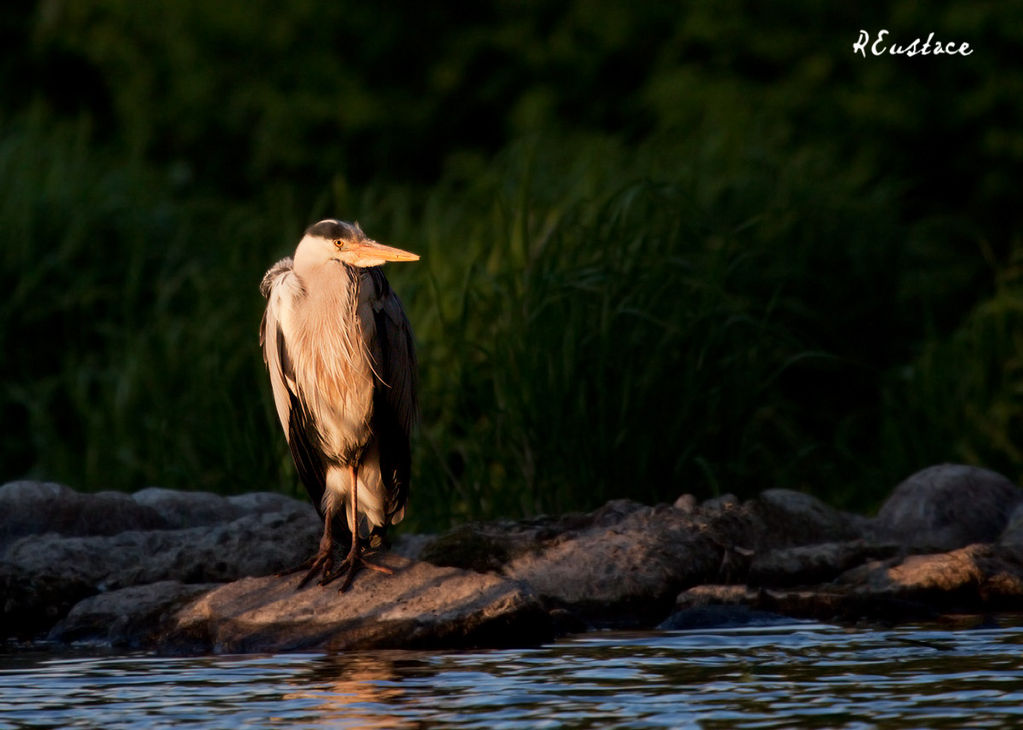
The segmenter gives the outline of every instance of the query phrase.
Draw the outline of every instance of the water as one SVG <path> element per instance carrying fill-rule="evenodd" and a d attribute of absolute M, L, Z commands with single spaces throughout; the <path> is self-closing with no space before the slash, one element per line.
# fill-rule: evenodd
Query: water
<path fill-rule="evenodd" d="M 818 624 L 705 631 L 588 634 L 531 650 L 436 652 L 373 651 L 340 655 L 306 654 L 172 658 L 141 655 L 0 654 L 0 728 L 83 727 L 107 728 L 218 727 L 462 728 L 628 727 L 1002 727 L 1023 725 L 1023 627 L 951 630 L 920 626 L 894 630 L 847 630 Z"/>

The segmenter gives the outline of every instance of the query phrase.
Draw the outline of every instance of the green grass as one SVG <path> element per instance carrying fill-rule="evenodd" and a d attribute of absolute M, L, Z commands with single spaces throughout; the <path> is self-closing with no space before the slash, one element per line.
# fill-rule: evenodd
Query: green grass
<path fill-rule="evenodd" d="M 1023 477 L 1018 182 L 1023 165 L 1021 81 L 1007 69 L 1018 45 L 1019 9 L 1000 3 L 927 7 L 900 0 L 883 19 L 807 2 L 763 12 L 747 3 L 678 6 L 605 2 L 479 4 L 471 14 L 434 8 L 412 17 L 360 5 L 209 3 L 95 2 L 13 8 L 0 23 L 12 47 L 0 71 L 0 256 L 0 415 L 0 480 L 31 474 L 90 490 L 155 485 L 226 492 L 273 488 L 301 495 L 273 411 L 257 343 L 260 277 L 313 220 L 329 215 L 358 219 L 373 236 L 422 253 L 422 262 L 387 269 L 408 308 L 420 347 L 423 419 L 417 437 L 411 527 L 439 527 L 459 520 L 591 507 L 612 496 L 669 501 L 682 492 L 751 494 L 773 485 L 805 489 L 844 506 L 870 508 L 910 471 L 943 460 L 969 461 Z M 979 52 L 955 62 L 899 64 L 848 53 L 856 29 L 877 23 L 901 36 L 935 30 L 938 36 L 971 41 Z"/>
<path fill-rule="evenodd" d="M 902 223 L 900 189 L 850 170 L 823 151 L 790 146 L 747 129 L 701 129 L 687 138 L 665 136 L 627 145 L 611 137 L 542 135 L 515 143 L 494 158 L 454 158 L 438 185 L 422 191 L 385 183 L 355 188 L 339 179 L 304 207 L 286 185 L 270 186 L 251 204 L 178 192 L 157 169 L 95 147 L 87 124 L 53 125 L 37 114 L 5 122 L 0 132 L 0 226 L 4 232 L 0 342 L 5 353 L 0 401 L 7 433 L 0 450 L 4 478 L 32 475 L 87 489 L 135 489 L 148 485 L 227 492 L 270 489 L 300 494 L 272 408 L 255 335 L 263 303 L 256 289 L 264 268 L 291 250 L 305 224 L 329 213 L 358 219 L 372 235 L 423 254 L 422 262 L 387 269 L 409 312 L 421 350 L 422 426 L 417 434 L 411 528 L 435 528 L 469 518 L 522 515 L 591 507 L 606 499 L 671 500 L 682 492 L 751 494 L 774 485 L 804 489 L 849 507 L 870 507 L 908 472 L 935 461 L 961 460 L 993 466 L 1018 479 L 1023 471 L 1017 436 L 1023 407 L 1022 295 L 1016 266 L 995 267 L 990 290 L 947 336 L 923 313 L 942 306 L 942 292 L 963 273 L 960 261 L 941 268 L 928 253 L 930 222 Z"/>
<path fill-rule="evenodd" d="M 973 307 L 957 330 L 947 338 L 927 342 L 915 360 L 891 372 L 885 390 L 883 458 L 898 463 L 923 463 L 947 460 L 984 465 L 1002 472 L 1017 483 L 1023 481 L 1023 390 L 1023 279 L 1020 264 L 1023 259 L 1023 249 L 1017 244 L 1013 264 L 999 272 L 996 292 Z"/>
<path fill-rule="evenodd" d="M 266 409 L 256 335 L 261 300 L 255 286 L 273 245 L 266 222 L 249 219 L 245 211 L 220 208 L 201 201 L 180 201 L 162 193 L 163 181 L 147 170 L 90 150 L 88 130 L 82 126 L 43 130 L 35 118 L 5 126 L 0 149 L 0 214 L 5 235 L 2 283 L 9 295 L 2 304 L 0 339 L 4 351 L 2 405 L 10 437 L 2 444 L 6 478 L 26 473 L 57 479 L 84 489 L 137 488 L 152 484 L 227 491 L 278 488 L 283 447 L 269 437 L 273 425 Z"/>
<path fill-rule="evenodd" d="M 440 189 L 426 202 L 422 268 L 428 269 L 429 290 L 413 289 L 412 311 L 423 347 L 424 417 L 421 481 L 438 486 L 443 508 L 472 516 L 566 510 L 621 495 L 656 502 L 689 490 L 705 495 L 726 491 L 748 495 L 772 485 L 817 489 L 830 478 L 861 479 L 854 451 L 861 444 L 875 444 L 876 413 L 858 399 L 865 388 L 876 399 L 882 354 L 848 341 L 884 318 L 900 274 L 891 191 L 872 189 L 812 157 L 772 158 L 762 149 L 737 156 L 729 142 L 710 135 L 679 146 L 659 140 L 636 150 L 593 139 L 513 146 L 483 173 L 475 169 L 462 188 Z M 870 300 L 860 297 L 867 276 L 880 288 Z M 402 270 L 402 282 L 423 274 Z"/>
<path fill-rule="evenodd" d="M 1022 477 L 1018 180 L 1023 178 L 1023 78 L 1011 70 L 1019 46 L 1020 8 L 1010 3 L 892 3 L 883 14 L 805 1 L 764 9 L 753 3 L 675 4 L 588 0 L 385 8 L 372 4 L 91 1 L 11 4 L 0 16 L 6 53 L 0 61 L 0 423 L 0 481 L 30 475 L 89 489 L 136 489 L 150 484 L 225 492 L 272 488 L 301 495 L 273 410 L 255 335 L 263 304 L 256 287 L 267 266 L 292 250 L 304 226 L 327 215 L 359 220 L 373 236 L 422 253 L 421 262 L 387 269 L 409 312 L 421 350 L 422 426 L 416 437 L 411 528 L 438 527 L 466 519 L 586 508 L 612 496 L 669 501 L 682 492 L 751 494 L 773 485 L 804 489 L 843 506 L 870 509 L 906 474 L 937 461 L 969 461 Z M 977 52 L 964 59 L 863 59 L 849 50 L 860 27 L 970 42 Z"/>

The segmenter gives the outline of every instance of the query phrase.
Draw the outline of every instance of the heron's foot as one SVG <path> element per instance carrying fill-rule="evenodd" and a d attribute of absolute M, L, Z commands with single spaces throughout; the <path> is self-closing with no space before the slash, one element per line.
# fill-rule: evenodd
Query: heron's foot
<path fill-rule="evenodd" d="M 296 588 L 302 588 L 319 573 L 321 577 L 319 584 L 324 585 L 333 580 L 332 572 L 334 563 L 333 550 L 326 551 L 320 550 L 317 554 L 300 566 L 289 572 L 293 573 L 304 569 L 308 570 L 305 575 L 298 584 Z"/>
<path fill-rule="evenodd" d="M 339 565 L 337 571 L 327 580 L 322 581 L 321 584 L 325 584 L 337 578 L 343 578 L 338 590 L 344 593 L 351 585 L 357 572 L 362 568 L 367 568 L 388 575 L 393 574 L 393 569 L 374 563 L 367 558 L 374 552 L 364 553 L 359 549 L 353 548 Z"/>

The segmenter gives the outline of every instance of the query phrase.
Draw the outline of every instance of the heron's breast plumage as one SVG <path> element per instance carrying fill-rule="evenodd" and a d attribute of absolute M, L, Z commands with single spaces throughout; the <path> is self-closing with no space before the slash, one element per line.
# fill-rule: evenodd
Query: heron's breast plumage
<path fill-rule="evenodd" d="M 340 266 L 332 267 L 321 275 L 326 280 L 307 287 L 304 299 L 297 308 L 296 327 L 295 367 L 296 383 L 301 399 L 311 415 L 325 455 L 329 460 L 345 463 L 362 456 L 372 436 L 370 425 L 373 413 L 373 395 L 375 384 L 371 351 L 374 334 L 374 325 L 367 293 L 362 291 L 357 276 L 351 276 Z"/>

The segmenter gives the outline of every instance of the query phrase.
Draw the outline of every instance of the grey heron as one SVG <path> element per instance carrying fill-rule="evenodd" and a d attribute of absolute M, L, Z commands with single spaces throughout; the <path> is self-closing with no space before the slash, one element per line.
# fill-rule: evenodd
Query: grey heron
<path fill-rule="evenodd" d="M 358 569 L 363 566 L 389 574 L 391 570 L 368 561 L 363 547 L 403 518 L 409 491 L 410 463 L 410 434 L 417 411 L 417 370 L 411 327 L 399 299 L 379 267 L 386 262 L 416 261 L 418 255 L 368 239 L 358 224 L 328 219 L 308 227 L 293 256 L 279 261 L 266 272 L 259 289 L 267 300 L 260 338 L 278 416 L 299 475 L 325 524 L 318 551 L 306 565 L 308 570 L 299 588 L 319 573 L 321 585 L 343 575 L 340 591 L 347 589 Z M 335 533 L 350 540 L 350 550 L 334 571 Z"/>

